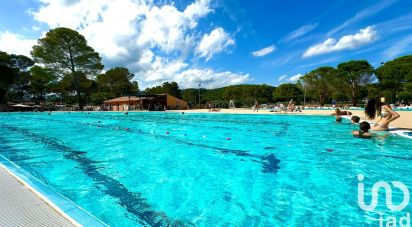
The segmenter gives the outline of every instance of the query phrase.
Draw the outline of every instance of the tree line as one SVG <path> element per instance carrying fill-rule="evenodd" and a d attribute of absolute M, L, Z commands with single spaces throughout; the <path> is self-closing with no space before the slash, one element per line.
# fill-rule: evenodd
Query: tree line
<path fill-rule="evenodd" d="M 67 104 L 77 104 L 81 110 L 87 104 L 100 104 L 105 100 L 126 94 L 137 93 L 139 89 L 136 81 L 132 81 L 134 74 L 130 73 L 128 69 L 123 67 L 114 67 L 102 73 L 104 67 L 101 62 L 101 58 L 98 53 L 94 51 L 92 47 L 88 46 L 85 38 L 76 31 L 66 28 L 56 28 L 48 32 L 45 37 L 38 40 L 37 45 L 34 45 L 31 54 L 32 59 L 26 56 L 10 54 L 0 51 L 0 102 L 5 103 L 9 101 L 30 100 L 40 101 L 45 100 L 60 102 Z"/>
<path fill-rule="evenodd" d="M 40 38 L 31 51 L 31 57 L 20 55 L 10 54 L 0 51 L 0 103 L 6 103 L 12 101 L 31 100 L 38 102 L 46 100 L 68 104 L 77 104 L 81 110 L 86 105 L 101 105 L 105 100 L 124 95 L 142 93 L 153 94 L 166 93 L 182 99 L 194 105 L 210 103 L 222 107 L 226 106 L 229 100 L 234 100 L 237 106 L 251 106 L 256 98 L 261 103 L 267 103 L 286 102 L 291 99 L 302 105 L 305 100 L 307 104 L 316 103 L 322 106 L 334 100 L 347 103 L 356 106 L 366 98 L 384 96 L 391 102 L 401 102 L 408 103 L 412 101 L 412 55 L 403 56 L 381 64 L 378 68 L 374 69 L 366 60 L 355 60 L 341 63 L 335 67 L 322 66 L 304 75 L 295 83 L 282 84 L 277 87 L 266 85 L 235 85 L 212 89 L 198 88 L 180 89 L 176 82 L 165 82 L 161 85 L 153 87 L 140 91 L 137 81 L 132 81 L 135 75 L 124 67 L 114 67 L 104 72 L 100 54 L 87 44 L 87 40 L 76 31 L 66 28 L 57 28 L 49 31 L 44 38 Z"/>

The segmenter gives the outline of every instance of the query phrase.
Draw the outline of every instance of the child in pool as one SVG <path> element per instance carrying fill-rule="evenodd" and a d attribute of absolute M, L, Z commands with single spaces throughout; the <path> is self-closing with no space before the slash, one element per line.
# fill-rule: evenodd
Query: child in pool
<path fill-rule="evenodd" d="M 360 120 L 361 119 L 357 116 L 352 116 L 351 119 L 351 123 L 354 124 L 358 124 Z"/>
<path fill-rule="evenodd" d="M 352 131 L 353 136 L 361 138 L 371 138 L 372 134 L 369 132 L 370 128 L 371 128 L 369 123 L 365 121 L 359 124 L 360 130 L 358 130 Z"/>

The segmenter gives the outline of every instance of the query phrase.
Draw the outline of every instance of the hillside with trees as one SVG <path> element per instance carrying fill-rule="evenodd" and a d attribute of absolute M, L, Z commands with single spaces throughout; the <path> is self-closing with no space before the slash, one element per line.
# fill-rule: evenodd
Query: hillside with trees
<path fill-rule="evenodd" d="M 81 109 L 86 105 L 101 105 L 105 100 L 124 95 L 139 94 L 157 94 L 166 93 L 182 99 L 190 103 L 194 106 L 210 103 L 215 106 L 226 107 L 229 100 L 234 100 L 237 107 L 244 107 L 253 105 L 255 98 L 261 103 L 269 103 L 286 102 L 293 98 L 298 104 L 327 105 L 333 100 L 355 106 L 362 105 L 364 100 L 372 97 L 385 96 L 390 103 L 412 103 L 412 55 L 403 56 L 381 64 L 378 68 L 374 69 L 367 60 L 353 60 L 340 63 L 337 67 L 321 66 L 305 74 L 295 83 L 287 83 L 277 86 L 248 84 L 228 86 L 214 89 L 198 88 L 180 89 L 176 82 L 170 81 L 154 87 L 147 88 L 143 91 L 139 90 L 138 82 L 134 81 L 135 75 L 126 68 L 121 66 L 102 71 L 104 67 L 99 54 L 87 44 L 87 40 L 76 31 L 66 28 L 57 28 L 49 31 L 44 38 L 39 39 L 37 45 L 34 46 L 30 56 L 17 55 L 0 51 L 0 100 L 1 104 L 31 101 L 36 103 L 45 102 L 74 105 Z"/>

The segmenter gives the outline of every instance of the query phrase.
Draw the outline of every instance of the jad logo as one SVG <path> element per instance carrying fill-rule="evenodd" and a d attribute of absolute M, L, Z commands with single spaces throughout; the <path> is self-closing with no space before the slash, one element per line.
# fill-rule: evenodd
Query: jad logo
<path fill-rule="evenodd" d="M 408 206 L 410 198 L 410 193 L 407 187 L 402 183 L 398 181 L 390 181 L 393 187 L 399 189 L 403 194 L 403 199 L 401 203 L 395 205 L 392 200 L 392 187 L 388 182 L 380 181 L 374 184 L 372 188 L 372 197 L 371 201 L 369 205 L 365 203 L 364 193 L 365 191 L 365 187 L 363 182 L 364 178 L 363 174 L 358 174 L 358 203 L 359 207 L 365 211 L 373 211 L 378 204 L 379 191 L 382 187 L 385 191 L 386 197 L 386 207 L 392 211 L 400 212 Z M 408 211 L 405 216 L 400 217 L 398 221 L 395 216 L 391 216 L 383 217 L 381 213 L 379 220 L 379 227 L 388 226 L 394 227 L 398 226 L 403 227 L 410 227 L 410 214 Z"/>

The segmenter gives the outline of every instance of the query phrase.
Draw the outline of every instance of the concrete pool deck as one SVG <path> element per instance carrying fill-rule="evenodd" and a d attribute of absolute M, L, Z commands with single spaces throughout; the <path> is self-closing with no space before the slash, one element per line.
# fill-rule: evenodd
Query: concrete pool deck
<path fill-rule="evenodd" d="M 0 166 L 0 226 L 76 226 L 38 196 L 4 168 L 1 164 Z"/>

